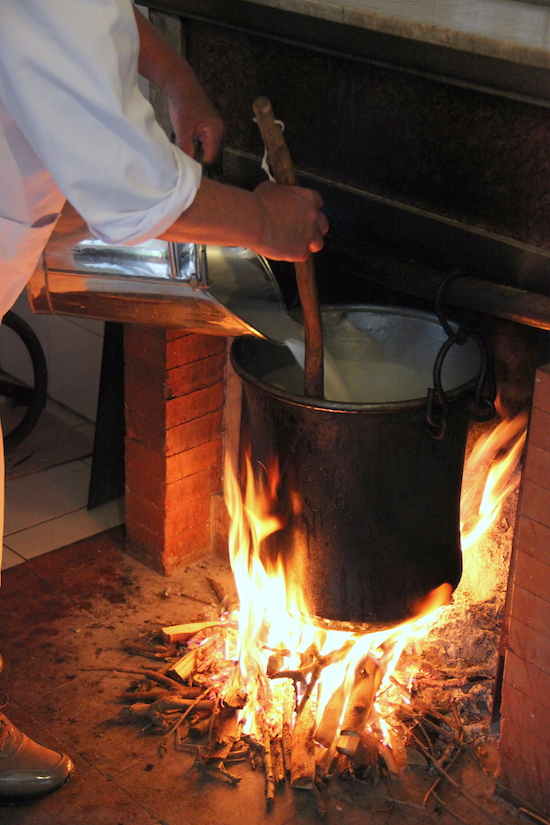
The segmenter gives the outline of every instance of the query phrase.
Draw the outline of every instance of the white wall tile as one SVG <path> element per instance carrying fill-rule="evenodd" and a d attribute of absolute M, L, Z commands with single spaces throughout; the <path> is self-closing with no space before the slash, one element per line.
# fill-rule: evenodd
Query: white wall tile
<path fill-rule="evenodd" d="M 6 547 L 20 558 L 30 559 L 107 530 L 124 522 L 124 506 L 123 499 L 118 499 L 89 511 L 84 508 L 38 524 L 34 526 L 11 534 L 5 538 Z"/>
<path fill-rule="evenodd" d="M 44 351 L 48 368 L 49 380 L 48 395 L 89 420 L 95 421 L 101 364 L 104 323 L 91 319 L 77 319 L 59 316 L 34 315 L 24 294 L 14 304 L 14 311 L 29 324 L 38 337 Z M 33 378 L 31 361 L 24 346 L 13 332 L 2 325 L 0 329 L 0 369 L 31 385 Z"/>
<path fill-rule="evenodd" d="M 5 543 L 9 546 L 8 536 L 12 533 L 82 508 L 87 505 L 91 467 L 83 461 L 77 460 L 34 474 L 10 479 L 6 482 L 5 505 Z"/>
<path fill-rule="evenodd" d="M 56 400 L 88 419 L 95 421 L 102 355 L 102 338 L 96 334 L 75 325 L 63 318 L 56 318 L 57 323 L 50 328 L 48 363 L 50 371 L 49 393 Z"/>

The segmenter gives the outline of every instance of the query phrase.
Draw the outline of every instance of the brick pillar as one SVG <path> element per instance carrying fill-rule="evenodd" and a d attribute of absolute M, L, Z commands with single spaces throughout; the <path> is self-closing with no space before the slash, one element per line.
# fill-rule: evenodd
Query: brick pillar
<path fill-rule="evenodd" d="M 518 508 L 511 575 L 511 596 L 507 627 L 507 638 L 501 709 L 500 766 L 497 782 L 499 792 L 521 806 L 532 810 L 547 818 L 550 814 L 550 364 L 537 371 L 526 455 Z"/>
<path fill-rule="evenodd" d="M 221 337 L 127 325 L 125 333 L 126 477 L 126 524 L 128 552 L 159 572 L 169 576 L 179 567 L 216 547 L 216 506 L 220 499 L 222 471 L 222 433 L 226 339 Z"/>

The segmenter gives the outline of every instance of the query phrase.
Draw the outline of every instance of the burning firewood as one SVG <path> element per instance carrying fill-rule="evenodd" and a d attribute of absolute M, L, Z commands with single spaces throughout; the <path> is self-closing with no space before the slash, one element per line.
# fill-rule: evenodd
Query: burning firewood
<path fill-rule="evenodd" d="M 283 689 L 282 712 L 282 733 L 281 731 L 282 741 L 283 759 L 286 774 L 290 774 L 292 758 L 293 722 L 294 709 L 295 705 L 295 695 L 293 683 L 288 680 L 284 685 Z"/>
<path fill-rule="evenodd" d="M 263 736 L 264 760 L 265 784 L 265 795 L 267 808 L 269 810 L 273 807 L 275 794 L 275 776 L 273 768 L 273 763 L 270 738 L 267 730 L 265 730 Z"/>
<path fill-rule="evenodd" d="M 292 788 L 310 789 L 314 788 L 316 766 L 315 751 L 315 742 L 313 736 L 315 728 L 315 703 L 311 698 L 296 719 L 292 740 L 291 763 L 291 773 L 290 784 Z"/>
<path fill-rule="evenodd" d="M 162 628 L 161 633 L 163 639 L 172 644 L 176 642 L 184 642 L 197 634 L 197 633 L 218 627 L 221 621 L 205 621 L 203 622 L 195 622 L 171 626 Z"/>
<path fill-rule="evenodd" d="M 274 778 L 276 785 L 282 785 L 286 782 L 283 749 L 281 737 L 276 737 L 271 740 L 271 757 L 272 761 Z"/>

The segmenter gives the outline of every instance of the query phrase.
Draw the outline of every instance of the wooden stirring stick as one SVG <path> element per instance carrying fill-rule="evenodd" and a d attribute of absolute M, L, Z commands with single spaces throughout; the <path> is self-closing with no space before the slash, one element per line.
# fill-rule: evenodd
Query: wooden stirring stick
<path fill-rule="evenodd" d="M 322 399 L 324 394 L 323 333 L 313 259 L 311 253 L 305 262 L 295 262 L 295 268 L 298 290 L 304 317 L 305 358 L 305 396 Z M 259 97 L 254 102 L 253 109 L 267 152 L 270 167 L 277 183 L 287 185 L 297 185 L 296 177 L 292 161 L 280 127 L 276 122 L 270 101 L 265 97 Z"/>

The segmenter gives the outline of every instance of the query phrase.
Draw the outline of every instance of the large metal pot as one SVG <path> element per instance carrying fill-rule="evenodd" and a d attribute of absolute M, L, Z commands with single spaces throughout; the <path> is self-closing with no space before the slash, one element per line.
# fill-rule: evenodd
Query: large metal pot
<path fill-rule="evenodd" d="M 250 448 L 253 466 L 261 474 L 275 456 L 282 475 L 277 497 L 284 527 L 266 540 L 263 552 L 268 557 L 282 557 L 290 590 L 300 590 L 314 618 L 339 626 L 347 622 L 376 629 L 393 626 L 413 617 L 429 593 L 447 582 L 454 590 L 461 576 L 459 513 L 461 482 L 468 423 L 467 413 L 481 360 L 474 341 L 453 348 L 444 364 L 443 381 L 449 404 L 445 439 L 435 440 L 426 420 L 426 386 L 412 396 L 373 403 L 339 403 L 306 398 L 268 384 L 264 376 L 293 361 L 288 349 L 266 341 L 242 337 L 232 344 L 232 363 L 244 382 L 243 451 Z M 424 369 L 429 376 L 446 335 L 435 316 L 414 310 L 372 305 L 323 308 L 324 339 L 333 356 L 377 360 Z"/>

